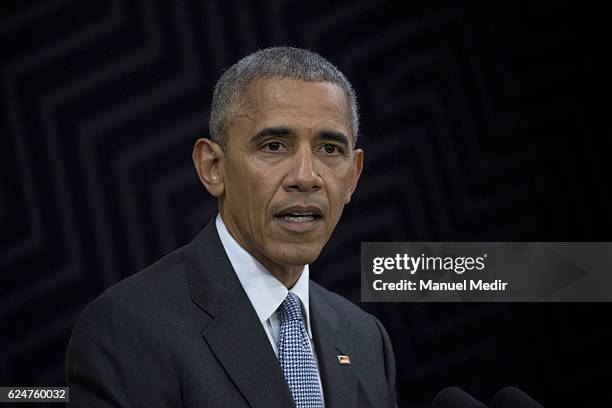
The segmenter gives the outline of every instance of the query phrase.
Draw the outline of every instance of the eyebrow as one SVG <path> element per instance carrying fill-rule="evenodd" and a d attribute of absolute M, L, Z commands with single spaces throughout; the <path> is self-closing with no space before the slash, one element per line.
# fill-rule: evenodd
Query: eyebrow
<path fill-rule="evenodd" d="M 265 128 L 256 133 L 249 141 L 250 144 L 256 144 L 263 139 L 273 136 L 288 136 L 294 133 L 288 127 L 284 127 L 271 127 Z"/>
<path fill-rule="evenodd" d="M 295 134 L 290 128 L 282 126 L 277 127 L 271 127 L 265 128 L 256 133 L 249 141 L 250 144 L 255 144 L 268 137 L 291 136 Z M 325 141 L 333 141 L 347 147 L 349 146 L 349 141 L 347 136 L 341 132 L 333 130 L 324 130 L 320 132 L 319 138 Z"/>
<path fill-rule="evenodd" d="M 346 135 L 341 132 L 332 130 L 325 130 L 321 132 L 320 138 L 326 141 L 333 141 L 338 143 L 342 145 L 347 148 L 349 147 L 349 143 L 348 138 Z"/>

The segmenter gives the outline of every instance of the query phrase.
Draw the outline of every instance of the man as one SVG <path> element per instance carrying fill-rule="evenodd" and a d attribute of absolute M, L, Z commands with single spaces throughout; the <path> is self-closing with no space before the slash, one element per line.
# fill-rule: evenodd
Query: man
<path fill-rule="evenodd" d="M 201 182 L 218 201 L 220 213 L 190 244 L 171 253 L 153 265 L 113 286 L 86 308 L 75 327 L 67 352 L 67 378 L 72 406 L 95 407 L 389 407 L 395 405 L 395 368 L 391 344 L 381 323 L 346 300 L 309 281 L 308 264 L 315 260 L 328 240 L 356 186 L 363 166 L 363 151 L 354 147 L 359 130 L 355 94 L 343 74 L 321 56 L 301 49 L 278 47 L 262 50 L 242 59 L 224 73 L 215 88 L 210 119 L 211 139 L 198 139 L 192 155 Z"/>

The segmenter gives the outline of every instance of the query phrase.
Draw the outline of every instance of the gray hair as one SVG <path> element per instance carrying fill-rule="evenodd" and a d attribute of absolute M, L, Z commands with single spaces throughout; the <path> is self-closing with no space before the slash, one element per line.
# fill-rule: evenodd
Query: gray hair
<path fill-rule="evenodd" d="M 350 83 L 338 68 L 317 53 L 302 49 L 290 47 L 271 47 L 253 53 L 243 58 L 225 71 L 215 86 L 209 121 L 210 137 L 225 149 L 227 141 L 225 132 L 235 113 L 236 107 L 244 93 L 248 84 L 255 79 L 275 77 L 297 79 L 312 82 L 329 82 L 337 85 L 344 91 L 351 115 L 351 129 L 354 136 L 353 140 L 355 143 L 358 135 L 359 120 L 357 103 L 355 93 Z"/>

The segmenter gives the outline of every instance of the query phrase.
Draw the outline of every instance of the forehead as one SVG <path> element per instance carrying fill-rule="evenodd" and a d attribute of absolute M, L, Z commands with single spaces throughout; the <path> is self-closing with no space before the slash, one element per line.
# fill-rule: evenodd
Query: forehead
<path fill-rule="evenodd" d="M 315 82 L 284 78 L 262 78 L 250 82 L 247 86 L 243 98 L 239 103 L 237 117 L 246 116 L 257 125 L 270 124 L 265 122 L 284 121 L 290 121 L 295 123 L 284 123 L 284 125 L 312 125 L 328 123 L 326 125 L 349 127 L 350 121 L 350 113 L 345 92 L 337 85 L 330 82 Z"/>

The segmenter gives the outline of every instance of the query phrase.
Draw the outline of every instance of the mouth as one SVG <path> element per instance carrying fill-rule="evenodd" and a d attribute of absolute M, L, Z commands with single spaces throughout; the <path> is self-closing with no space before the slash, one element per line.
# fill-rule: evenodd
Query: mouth
<path fill-rule="evenodd" d="M 304 232 L 316 228 L 319 224 L 323 217 L 321 209 L 315 206 L 294 206 L 283 209 L 274 215 L 275 219 L 286 229 L 297 232 Z"/>

